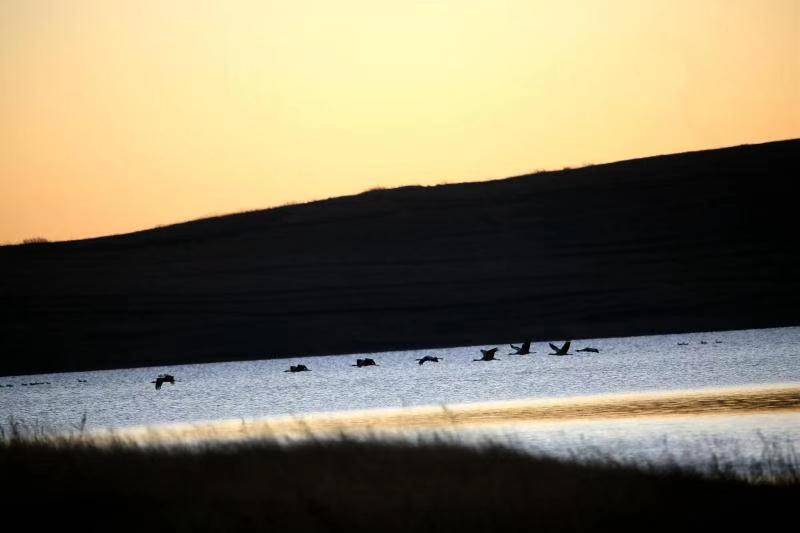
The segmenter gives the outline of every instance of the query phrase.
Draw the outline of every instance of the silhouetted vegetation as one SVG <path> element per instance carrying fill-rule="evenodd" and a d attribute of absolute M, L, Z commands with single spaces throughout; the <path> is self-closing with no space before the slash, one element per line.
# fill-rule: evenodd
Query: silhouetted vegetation
<path fill-rule="evenodd" d="M 49 241 L 49 240 L 43 237 L 36 237 L 32 238 L 23 239 L 22 244 L 25 245 L 42 244 L 50 242 Z"/>
<path fill-rule="evenodd" d="M 380 352 L 384 350 L 506 343 L 529 337 L 534 341 L 792 325 L 800 323 L 796 307 L 800 294 L 800 250 L 795 245 L 795 176 L 800 165 L 800 141 L 796 140 L 633 160 L 486 182 L 424 187 L 412 186 L 213 218 L 108 238 L 0 248 L 0 354 L 0 374 L 154 365 L 320 354 Z"/>
<path fill-rule="evenodd" d="M 496 445 L 469 447 L 436 440 L 419 443 L 312 439 L 285 445 L 269 441 L 175 447 L 136 447 L 119 443 L 100 447 L 78 437 L 58 439 L 23 438 L 19 427 L 0 440 L 0 468 L 7 491 L 3 503 L 17 515 L 26 517 L 39 527 L 79 523 L 82 530 L 228 531 L 233 530 L 288 531 L 599 531 L 670 531 L 754 527 L 762 531 L 794 518 L 793 503 L 800 494 L 797 462 L 784 462 L 781 469 L 794 468 L 793 475 L 769 484 L 746 483 L 724 468 L 703 476 L 676 466 L 631 468 L 606 457 L 574 462 L 533 456 Z"/>

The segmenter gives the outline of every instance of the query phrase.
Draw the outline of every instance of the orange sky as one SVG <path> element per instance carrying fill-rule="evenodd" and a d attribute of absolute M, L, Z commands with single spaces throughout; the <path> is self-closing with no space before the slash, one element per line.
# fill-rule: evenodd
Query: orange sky
<path fill-rule="evenodd" d="M 119 233 L 192 218 L 352 193 L 375 187 L 490 179 L 541 169 L 800 136 L 800 0 L 539 1 L 533 0 L 404 0 L 271 1 L 265 0 L 3 0 L 0 4 L 0 244 L 40 236 L 55 240 Z"/>

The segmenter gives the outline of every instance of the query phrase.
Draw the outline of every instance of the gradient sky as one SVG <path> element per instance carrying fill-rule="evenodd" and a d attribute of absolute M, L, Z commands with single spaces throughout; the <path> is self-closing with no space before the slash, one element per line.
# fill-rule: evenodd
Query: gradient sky
<path fill-rule="evenodd" d="M 374 187 L 490 179 L 533 171 L 673 152 L 800 137 L 800 0 L 537 1 L 533 0 L 352 0 L 320 1 L 218 0 L 1 0 L 0 5 L 0 243 L 40 236 L 55 240 L 125 232 L 198 217 L 359 192 Z"/>

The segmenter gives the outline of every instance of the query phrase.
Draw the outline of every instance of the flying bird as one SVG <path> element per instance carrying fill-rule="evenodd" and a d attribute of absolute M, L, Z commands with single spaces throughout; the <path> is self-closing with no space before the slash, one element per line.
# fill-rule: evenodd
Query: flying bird
<path fill-rule="evenodd" d="M 293 372 L 291 373 L 306 371 L 310 371 L 310 370 L 307 366 L 302 364 L 297 364 L 299 365 L 294 365 L 290 366 L 289 370 L 285 370 L 284 372 Z"/>
<path fill-rule="evenodd" d="M 482 354 L 482 358 L 478 359 L 473 359 L 473 361 L 485 361 L 500 360 L 495 358 L 495 355 L 498 349 L 497 347 L 487 350 L 480 350 Z"/>
<path fill-rule="evenodd" d="M 370 366 L 377 366 L 377 364 L 373 359 L 369 358 L 365 358 L 363 359 L 357 359 L 355 365 L 350 365 L 353 366 L 359 367 Z"/>
<path fill-rule="evenodd" d="M 530 350 L 531 340 L 525 340 L 520 347 L 515 346 L 512 344 L 510 344 L 511 348 L 516 351 L 513 353 L 509 353 L 509 355 L 524 355 L 532 353 Z"/>
<path fill-rule="evenodd" d="M 582 352 L 599 353 L 599 349 L 598 349 L 591 347 L 584 347 L 586 348 L 575 350 L 578 352 Z"/>
<path fill-rule="evenodd" d="M 549 355 L 560 355 L 558 356 L 568 355 L 568 351 L 572 342 L 567 340 L 561 348 L 559 348 L 550 342 L 549 345 L 554 352 Z"/>
<path fill-rule="evenodd" d="M 155 383 L 155 389 L 159 391 L 163 384 L 163 383 L 167 383 L 174 384 L 175 380 L 174 376 L 167 374 L 160 374 L 155 380 L 150 383 Z"/>
<path fill-rule="evenodd" d="M 425 356 L 423 357 L 415 360 L 418 361 L 418 365 L 422 365 L 426 362 L 435 362 L 439 363 L 440 359 L 439 357 L 429 356 Z"/>

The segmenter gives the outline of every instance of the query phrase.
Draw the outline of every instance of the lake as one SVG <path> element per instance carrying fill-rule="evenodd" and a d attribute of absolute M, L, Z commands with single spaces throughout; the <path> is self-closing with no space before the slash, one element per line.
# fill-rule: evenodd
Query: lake
<path fill-rule="evenodd" d="M 593 395 L 705 390 L 709 388 L 800 383 L 800 327 L 581 340 L 573 342 L 570 356 L 554 357 L 546 343 L 534 343 L 532 355 L 508 355 L 507 345 L 498 349 L 498 361 L 473 362 L 487 346 L 251 361 L 7 377 L 0 377 L 0 414 L 57 431 L 73 429 L 85 412 L 88 429 L 113 428 L 269 417 L 350 410 L 491 402 L 506 400 L 569 398 Z M 501 437 L 509 442 L 550 452 L 594 446 L 609 450 L 635 449 L 653 456 L 667 435 L 679 449 L 692 447 L 686 443 L 723 438 L 753 455 L 765 434 L 800 443 L 800 416 L 792 411 L 772 414 L 739 415 L 661 420 L 588 421 L 529 425 L 464 431 L 463 435 Z M 179 382 L 156 390 L 151 381 L 163 371 L 175 375 Z M 380 366 L 359 368 L 351 366 L 357 357 L 373 357 Z M 312 372 L 288 373 L 283 371 L 297 362 L 307 365 Z M 431 354 L 444 360 L 419 366 L 414 359 Z M 598 348 L 600 353 L 579 353 L 574 350 L 588 346 Z M 50 382 L 36 387 L 22 384 L 34 382 Z"/>

